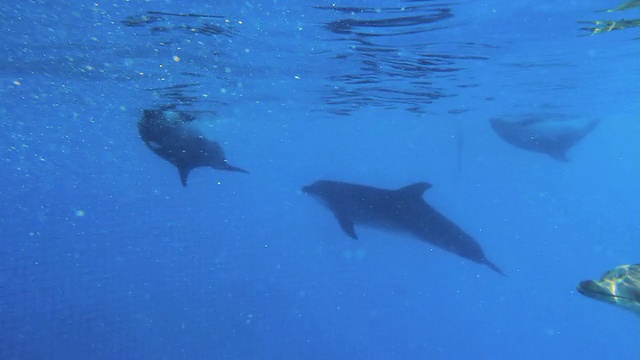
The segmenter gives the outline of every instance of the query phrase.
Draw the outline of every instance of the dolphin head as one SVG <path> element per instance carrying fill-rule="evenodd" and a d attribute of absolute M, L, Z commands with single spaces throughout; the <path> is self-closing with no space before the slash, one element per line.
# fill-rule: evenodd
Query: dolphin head
<path fill-rule="evenodd" d="M 301 190 L 304 194 L 310 195 L 317 200 L 324 206 L 329 206 L 329 199 L 331 195 L 332 182 L 328 181 L 321 180 L 313 183 L 307 186 L 303 186 Z"/>
<path fill-rule="evenodd" d="M 632 311 L 640 315 L 640 263 L 633 265 L 625 265 L 619 266 L 605 273 L 600 280 L 589 280 L 581 281 L 577 287 L 577 291 L 583 295 L 596 300 L 618 306 Z"/>
<path fill-rule="evenodd" d="M 147 121 L 158 121 L 164 118 L 164 112 L 160 110 L 144 109 L 143 112 L 143 119 Z"/>

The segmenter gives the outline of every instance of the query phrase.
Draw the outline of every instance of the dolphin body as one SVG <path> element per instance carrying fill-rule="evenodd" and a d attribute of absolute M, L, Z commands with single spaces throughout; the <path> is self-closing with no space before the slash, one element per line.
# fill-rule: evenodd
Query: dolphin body
<path fill-rule="evenodd" d="M 546 154 L 555 159 L 561 161 L 568 161 L 566 154 L 568 150 L 593 130 L 600 121 L 594 120 L 590 121 L 577 119 L 571 119 L 562 115 L 552 114 L 529 114 L 517 120 L 506 119 L 502 118 L 494 118 L 490 120 L 491 125 L 494 131 L 504 140 L 514 146 L 527 150 Z"/>
<path fill-rule="evenodd" d="M 498 267 L 488 260 L 479 244 L 458 226 L 424 201 L 422 197 L 424 192 L 432 186 L 428 183 L 422 182 L 406 186 L 396 190 L 382 189 L 368 186 L 328 180 L 321 180 L 302 188 L 302 191 L 315 197 L 327 206 L 334 214 L 344 232 L 352 238 L 357 239 L 357 235 L 354 228 L 355 224 L 406 233 L 430 243 L 452 253 L 480 264 L 484 264 L 501 275 L 505 275 Z"/>
<path fill-rule="evenodd" d="M 144 110 L 142 118 L 138 121 L 138 128 L 141 138 L 150 149 L 159 156 L 177 167 L 182 184 L 186 187 L 189 173 L 195 168 L 208 166 L 217 169 L 249 173 L 245 170 L 228 164 L 222 147 L 216 142 L 209 140 L 190 123 L 196 118 L 188 113 L 162 110 Z"/>

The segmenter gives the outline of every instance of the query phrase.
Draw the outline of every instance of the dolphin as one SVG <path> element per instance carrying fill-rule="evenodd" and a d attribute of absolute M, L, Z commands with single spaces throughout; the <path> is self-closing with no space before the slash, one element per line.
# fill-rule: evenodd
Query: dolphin
<path fill-rule="evenodd" d="M 517 120 L 500 118 L 494 118 L 490 120 L 491 125 L 494 131 L 504 140 L 514 146 L 527 150 L 546 154 L 557 160 L 566 162 L 568 159 L 566 155 L 567 151 L 593 130 L 599 122 L 598 120 L 591 120 L 571 119 L 563 115 L 551 114 L 528 114 Z"/>
<path fill-rule="evenodd" d="M 486 257 L 480 245 L 469 235 L 458 226 L 424 201 L 422 197 L 424 192 L 432 186 L 428 183 L 421 182 L 406 186 L 396 190 L 391 190 L 337 181 L 321 180 L 301 189 L 305 193 L 314 196 L 331 210 L 345 233 L 353 239 L 358 238 L 354 228 L 355 224 L 399 232 L 409 234 L 457 255 L 475 262 L 486 265 L 499 274 L 506 275 Z"/>
<path fill-rule="evenodd" d="M 640 316 L 640 264 L 633 264 L 629 265 L 622 265 L 606 272 L 600 280 L 589 280 L 581 281 L 577 286 L 577 291 L 582 294 L 590 298 L 614 305 L 632 311 Z"/>
<path fill-rule="evenodd" d="M 196 168 L 206 166 L 222 170 L 234 171 L 248 173 L 248 171 L 229 164 L 226 159 L 222 147 L 217 143 L 206 138 L 192 123 L 196 119 L 193 115 L 183 112 L 159 110 L 143 110 L 143 115 L 138 123 L 138 128 L 141 138 L 150 149 L 159 156 L 177 167 L 183 187 L 187 185 L 187 181 L 190 171 Z"/>

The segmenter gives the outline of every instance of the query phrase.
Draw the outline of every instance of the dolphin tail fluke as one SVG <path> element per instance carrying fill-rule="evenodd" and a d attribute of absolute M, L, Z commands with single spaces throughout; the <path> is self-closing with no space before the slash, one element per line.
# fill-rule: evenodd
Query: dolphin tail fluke
<path fill-rule="evenodd" d="M 501 275 L 506 277 L 507 275 L 500 269 L 497 266 L 487 259 L 484 259 L 484 264 L 485 264 L 490 268 Z"/>
<path fill-rule="evenodd" d="M 249 174 L 249 171 L 243 169 L 235 166 L 230 165 L 226 165 L 228 166 L 224 169 L 230 171 L 240 172 L 244 173 Z"/>

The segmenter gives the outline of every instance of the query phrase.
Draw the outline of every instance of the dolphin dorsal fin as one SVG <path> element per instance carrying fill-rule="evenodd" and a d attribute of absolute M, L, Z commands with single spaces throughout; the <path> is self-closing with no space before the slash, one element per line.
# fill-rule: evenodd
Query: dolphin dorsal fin
<path fill-rule="evenodd" d="M 422 197 L 423 193 L 427 190 L 432 187 L 432 185 L 426 182 L 420 182 L 405 186 L 397 190 L 397 192 L 401 193 L 409 197 Z"/>

